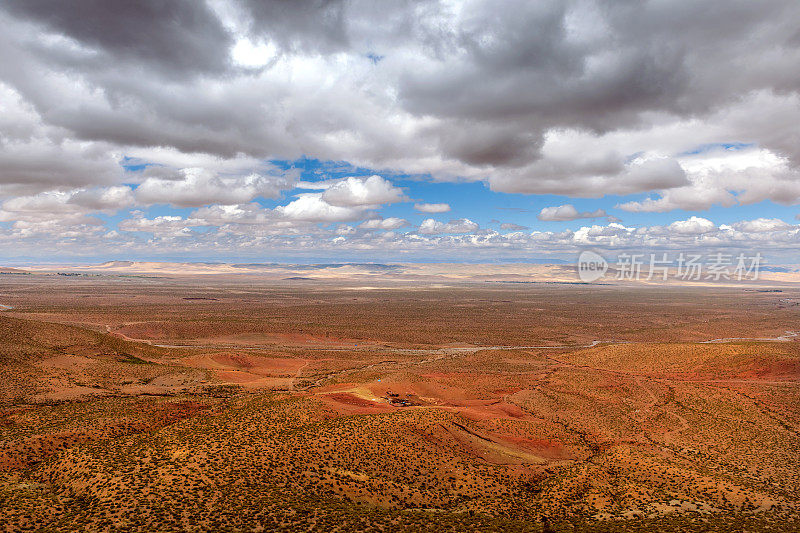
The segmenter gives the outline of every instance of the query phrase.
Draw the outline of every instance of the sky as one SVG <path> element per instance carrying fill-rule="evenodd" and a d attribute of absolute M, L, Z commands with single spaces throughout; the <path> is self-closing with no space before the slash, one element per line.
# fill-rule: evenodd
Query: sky
<path fill-rule="evenodd" d="M 794 0 L 507 1 L 211 0 L 70 1 L 6 0 L 0 4 L 0 259 L 5 264 L 88 262 L 118 260 L 291 262 L 512 261 L 565 261 L 588 249 L 606 253 L 761 253 L 775 264 L 800 264 L 800 4 Z"/>

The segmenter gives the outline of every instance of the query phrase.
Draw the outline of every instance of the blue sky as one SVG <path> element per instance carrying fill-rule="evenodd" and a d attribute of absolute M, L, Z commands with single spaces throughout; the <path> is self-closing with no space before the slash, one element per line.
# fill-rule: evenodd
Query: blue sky
<path fill-rule="evenodd" d="M 579 212 L 592 212 L 600 208 L 625 223 L 636 225 L 663 225 L 692 216 L 704 216 L 719 224 L 731 224 L 744 219 L 755 219 L 763 217 L 776 218 L 792 223 L 800 212 L 800 207 L 793 205 L 782 205 L 768 200 L 748 205 L 737 205 L 735 209 L 714 205 L 702 210 L 678 210 L 662 213 L 636 213 L 619 209 L 617 205 L 631 201 L 641 201 L 654 194 L 646 193 L 625 196 L 610 195 L 593 198 L 578 198 L 562 195 L 534 195 L 494 192 L 484 181 L 436 181 L 424 174 L 409 175 L 353 166 L 343 161 L 320 161 L 309 157 L 292 161 L 274 160 L 266 162 L 286 171 L 297 169 L 301 180 L 311 182 L 354 176 L 382 175 L 404 190 L 411 201 L 389 205 L 379 211 L 383 217 L 401 217 L 417 224 L 430 216 L 413 209 L 414 203 L 447 203 L 453 209 L 437 218 L 444 220 L 450 218 L 470 218 L 485 228 L 508 222 L 541 231 L 569 229 L 574 231 L 587 223 L 586 219 L 567 221 L 541 221 L 536 217 L 544 207 L 573 204 Z M 170 215 L 188 216 L 193 210 L 158 203 L 144 211 L 151 217 Z M 266 208 L 275 208 L 294 194 L 305 192 L 301 189 L 286 190 L 280 198 L 268 199 L 258 197 L 254 200 Z M 700 146 L 687 153 L 703 154 L 713 147 L 722 146 L 730 150 L 753 148 L 749 143 L 720 143 Z M 129 165 L 123 157 L 121 165 L 132 180 L 125 184 L 136 189 L 137 172 L 147 168 L 146 164 Z M 113 216 L 98 215 L 113 229 L 117 229 L 115 224 L 130 216 L 131 209 L 120 211 Z M 603 222 L 603 216 L 587 220 L 598 223 Z"/>
<path fill-rule="evenodd" d="M 625 196 L 612 195 L 595 198 L 577 198 L 561 195 L 533 195 L 493 192 L 486 182 L 439 182 L 431 180 L 430 176 L 385 173 L 365 168 L 356 168 L 341 162 L 324 163 L 313 159 L 302 159 L 295 161 L 270 161 L 284 169 L 301 168 L 301 180 L 313 182 L 350 176 L 382 175 L 404 190 L 411 201 L 389 205 L 378 211 L 382 217 L 402 217 L 417 225 L 431 216 L 414 210 L 414 203 L 448 203 L 452 211 L 435 216 L 441 220 L 468 218 L 487 228 L 497 226 L 501 223 L 511 223 L 540 231 L 575 230 L 587 224 L 606 222 L 604 217 L 566 221 L 542 221 L 536 217 L 544 207 L 572 204 L 581 212 L 592 212 L 600 208 L 625 223 L 637 226 L 646 225 L 664 225 L 693 216 L 702 216 L 720 224 L 731 224 L 744 219 L 755 219 L 763 217 L 778 218 L 792 224 L 800 210 L 797 206 L 781 205 L 768 200 L 758 203 L 727 208 L 715 205 L 703 210 L 679 210 L 663 213 L 631 213 L 615 207 L 629 201 L 640 201 L 653 194 L 641 194 Z M 150 207 L 145 211 L 149 217 L 169 215 L 188 216 L 194 209 L 161 204 Z M 294 195 L 307 191 L 293 188 L 276 199 L 255 198 L 256 203 L 271 209 L 285 202 Z M 131 210 L 123 210 L 109 218 L 109 227 L 129 216 Z"/>
<path fill-rule="evenodd" d="M 429 174 L 413 174 L 359 167 L 340 161 L 322 161 L 311 158 L 260 161 L 254 166 L 282 185 L 268 196 L 251 191 L 239 205 L 260 216 L 282 213 L 291 228 L 281 246 L 272 241 L 257 247 L 236 245 L 269 224 L 279 224 L 279 219 L 262 220 L 255 226 L 234 217 L 221 222 L 198 215 L 215 206 L 214 197 L 189 199 L 190 205 L 181 205 L 187 190 L 194 193 L 214 182 L 222 178 L 233 188 L 246 181 L 241 171 L 211 173 L 187 186 L 189 171 L 123 156 L 118 205 L 112 201 L 109 209 L 89 209 L 95 238 L 101 236 L 113 246 L 63 253 L 59 255 L 8 254 L 9 264 L 119 260 L 172 260 L 325 262 L 334 261 L 454 261 L 458 262 L 567 261 L 584 248 L 621 252 L 689 251 L 698 249 L 697 239 L 712 237 L 712 244 L 698 247 L 711 254 L 712 250 L 763 250 L 773 263 L 794 263 L 792 251 L 798 208 L 769 200 L 729 206 L 711 204 L 703 209 L 672 209 L 661 212 L 632 210 L 624 205 L 660 196 L 658 192 L 624 195 L 612 194 L 589 198 L 551 194 L 530 194 L 493 191 L 489 180 L 441 179 Z M 387 188 L 389 196 L 352 205 L 352 215 L 293 220 L 283 210 L 305 195 L 323 196 L 325 188 L 337 184 L 365 184 L 371 179 Z M 758 147 L 740 142 L 700 146 L 678 156 L 697 158 L 709 153 L 715 156 L 743 151 L 759 154 Z M 676 244 L 668 239 L 654 243 L 648 232 L 669 235 L 670 229 L 689 221 L 702 221 Z M 644 237 L 614 243 L 600 239 L 576 242 L 577 236 L 592 229 L 613 238 L 644 233 Z M 753 241 L 770 235 L 773 231 L 789 235 L 789 244 L 775 250 Z M 543 212 L 561 206 L 573 206 L 577 218 L 551 220 Z M 28 202 L 44 202 L 45 207 L 71 202 L 69 193 L 56 198 L 48 194 L 29 197 Z M 398 227 L 362 229 L 363 225 L 375 220 L 396 221 Z M 422 213 L 418 204 L 445 204 L 447 212 Z M 748 241 L 746 223 L 766 223 L 767 232 L 760 225 Z M 403 247 L 410 237 L 427 241 L 423 247 Z M 140 196 L 142 189 L 155 185 L 156 197 Z M 311 236 L 304 244 L 287 244 L 299 235 Z M 239 238 L 218 244 L 221 231 Z M 513 246 L 503 242 L 505 236 L 522 235 Z M 742 244 L 721 241 L 735 233 Z M 468 242 L 476 235 L 485 242 L 475 247 Z M 13 232 L 14 221 L 3 221 L 2 226 Z M 430 222 L 440 226 L 433 231 L 422 231 Z M 580 217 L 580 212 L 596 215 L 601 209 L 603 216 Z M 395 235 L 390 241 L 381 241 L 380 236 Z M 166 185 L 179 187 L 174 190 L 158 189 Z M 228 201 L 226 209 L 240 209 Z M 376 245 L 364 245 L 371 239 L 379 241 Z M 357 246 L 348 246 L 346 239 L 355 241 Z M 337 237 L 346 241 L 331 245 Z M 93 189 L 98 195 L 105 189 Z"/>

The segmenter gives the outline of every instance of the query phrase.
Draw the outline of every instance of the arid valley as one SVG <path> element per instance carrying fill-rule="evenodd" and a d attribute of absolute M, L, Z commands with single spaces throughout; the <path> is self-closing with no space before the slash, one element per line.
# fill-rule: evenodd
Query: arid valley
<path fill-rule="evenodd" d="M 0 358 L 0 513 L 5 530 L 168 531 L 354 530 L 371 531 L 796 531 L 800 524 L 800 341 L 800 288 L 758 289 L 743 287 L 674 287 L 449 281 L 408 284 L 383 275 L 371 282 L 299 277 L 268 279 L 258 275 L 26 274 L 0 273 Z"/>

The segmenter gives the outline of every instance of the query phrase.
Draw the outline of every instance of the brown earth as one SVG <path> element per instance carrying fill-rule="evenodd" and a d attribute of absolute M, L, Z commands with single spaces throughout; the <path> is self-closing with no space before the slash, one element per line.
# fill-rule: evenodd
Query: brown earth
<path fill-rule="evenodd" d="M 784 301 L 800 292 L 764 293 L 732 288 L 604 287 L 464 284 L 443 289 L 427 286 L 362 288 L 312 282 L 302 285 L 182 278 L 58 278 L 36 274 L 0 279 L 1 304 L 14 306 L 0 315 L 0 502 L 5 530 L 332 530 L 403 530 L 794 531 L 800 523 L 800 413 L 800 342 L 786 331 L 800 330 L 800 310 Z"/>

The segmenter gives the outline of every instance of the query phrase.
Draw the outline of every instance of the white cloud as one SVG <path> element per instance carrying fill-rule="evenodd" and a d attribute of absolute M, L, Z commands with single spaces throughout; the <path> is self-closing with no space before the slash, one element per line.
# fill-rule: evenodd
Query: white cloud
<path fill-rule="evenodd" d="M 130 187 L 122 186 L 102 188 L 78 189 L 67 191 L 46 191 L 35 195 L 14 197 L 0 204 L 0 221 L 8 221 L 12 222 L 23 221 L 30 223 L 45 222 L 60 222 L 65 226 L 73 224 L 96 223 L 97 219 L 90 216 L 98 213 L 112 214 L 123 208 L 131 206 L 134 202 Z"/>
<path fill-rule="evenodd" d="M 541 221 L 570 221 L 578 219 L 604 217 L 608 215 L 604 210 L 600 209 L 590 212 L 579 212 L 572 204 L 564 204 L 566 205 L 555 206 L 543 208 L 537 217 Z"/>
<path fill-rule="evenodd" d="M 395 217 L 392 217 L 384 219 L 374 219 L 368 220 L 360 224 L 358 228 L 365 229 L 375 229 L 392 230 L 401 228 L 410 225 L 407 220 Z"/>
<path fill-rule="evenodd" d="M 661 198 L 648 198 L 642 201 L 626 202 L 615 206 L 623 210 L 631 212 L 667 212 L 679 209 L 694 211 L 706 210 L 715 205 L 721 205 L 728 208 L 736 204 L 736 197 L 725 189 L 696 187 L 692 186 L 672 190 L 661 193 Z"/>
<path fill-rule="evenodd" d="M 123 231 L 134 232 L 142 232 L 151 233 L 160 237 L 187 237 L 191 235 L 191 230 L 188 221 L 179 216 L 159 216 L 152 219 L 147 219 L 138 214 L 133 218 L 122 221 L 119 225 L 119 229 Z"/>
<path fill-rule="evenodd" d="M 364 178 L 358 177 L 349 177 L 334 182 L 328 185 L 322 195 L 322 199 L 329 204 L 342 207 L 353 207 L 358 206 L 375 207 L 385 204 L 389 204 L 403 201 L 404 197 L 402 190 L 394 186 L 388 180 L 376 175 Z"/>
<path fill-rule="evenodd" d="M 526 226 L 524 226 L 512 223 L 501 223 L 500 228 L 503 230 L 509 230 L 518 231 L 527 230 L 530 229 Z"/>
<path fill-rule="evenodd" d="M 621 246 L 628 242 L 635 229 L 631 227 L 626 227 L 618 223 L 611 223 L 605 226 L 595 225 L 588 227 L 581 227 L 572 234 L 572 240 L 576 243 L 584 245 L 594 245 L 606 247 L 614 247 Z"/>
<path fill-rule="evenodd" d="M 451 206 L 446 203 L 414 203 L 414 209 L 422 213 L 434 214 L 441 213 L 449 212 L 451 210 Z"/>
<path fill-rule="evenodd" d="M 800 202 L 800 172 L 792 168 L 788 159 L 777 155 L 769 150 L 753 146 L 729 148 L 717 146 L 679 157 L 679 161 L 690 182 L 685 186 L 659 191 L 659 197 L 623 203 L 618 208 L 634 212 L 665 212 L 677 209 L 692 210 L 705 210 L 714 205 L 729 207 L 739 204 L 750 204 L 769 199 L 779 203 L 792 204 Z"/>
<path fill-rule="evenodd" d="M 120 223 L 118 231 L 106 231 L 100 221 L 80 223 L 64 226 L 53 220 L 18 221 L 7 227 L 0 226 L 0 243 L 14 254 L 25 255 L 45 244 L 77 255 L 91 253 L 99 247 L 110 247 L 134 257 L 152 257 L 162 253 L 202 259 L 208 250 L 263 259 L 266 249 L 274 257 L 293 257 L 343 252 L 369 260 L 397 257 L 418 258 L 432 257 L 445 258 L 468 253 L 471 258 L 487 260 L 501 257 L 516 259 L 551 256 L 569 259 L 586 246 L 602 251 L 609 257 L 621 252 L 635 253 L 680 252 L 711 254 L 721 250 L 730 253 L 759 251 L 767 256 L 794 254 L 800 245 L 800 225 L 792 225 L 779 220 L 743 221 L 717 227 L 707 219 L 696 217 L 657 226 L 626 226 L 617 223 L 584 226 L 574 231 L 515 231 L 503 234 L 490 230 L 480 230 L 473 222 L 453 221 L 449 224 L 434 221 L 407 232 L 365 230 L 353 224 L 338 224 L 333 227 L 289 219 L 278 212 L 253 204 L 238 206 L 212 206 L 200 208 L 188 216 L 165 215 L 148 218 L 141 212 L 134 212 L 130 218 Z M 471 230 L 461 234 L 454 231 Z"/>
<path fill-rule="evenodd" d="M 220 176 L 208 170 L 199 168 L 187 168 L 166 177 L 148 177 L 136 188 L 136 197 L 138 201 L 147 204 L 165 203 L 181 207 L 197 207 L 210 204 L 234 205 L 248 202 L 257 197 L 272 198 L 278 197 L 281 191 L 291 187 L 292 180 L 285 177 L 253 174 L 241 178 Z"/>
<path fill-rule="evenodd" d="M 344 224 L 338 225 L 335 231 L 337 235 L 352 235 L 357 233 L 357 229 L 350 225 Z"/>
<path fill-rule="evenodd" d="M 709 233 L 716 229 L 716 225 L 709 220 L 701 217 L 693 216 L 686 220 L 676 221 L 668 226 L 669 230 L 678 234 L 699 235 Z"/>
<path fill-rule="evenodd" d="M 780 231 L 791 229 L 793 226 L 782 220 L 773 218 L 774 219 L 761 218 L 753 220 L 736 222 L 730 226 L 737 231 L 748 233 L 758 233 Z"/>
<path fill-rule="evenodd" d="M 471 220 L 465 218 L 453 220 L 447 223 L 443 223 L 430 218 L 425 220 L 420 224 L 419 231 L 420 234 L 438 234 L 461 233 L 468 233 L 473 232 L 479 229 L 479 225 Z"/>
<path fill-rule="evenodd" d="M 361 207 L 345 207 L 328 204 L 322 197 L 322 193 L 306 193 L 300 195 L 297 199 L 284 206 L 277 207 L 274 211 L 287 218 L 294 220 L 312 222 L 338 222 L 355 221 L 364 216 L 365 209 Z"/>
<path fill-rule="evenodd" d="M 73 192 L 68 202 L 89 210 L 107 213 L 113 213 L 121 209 L 132 206 L 135 202 L 133 192 L 131 188 L 127 186 L 113 186 L 104 188 L 81 189 Z"/>

